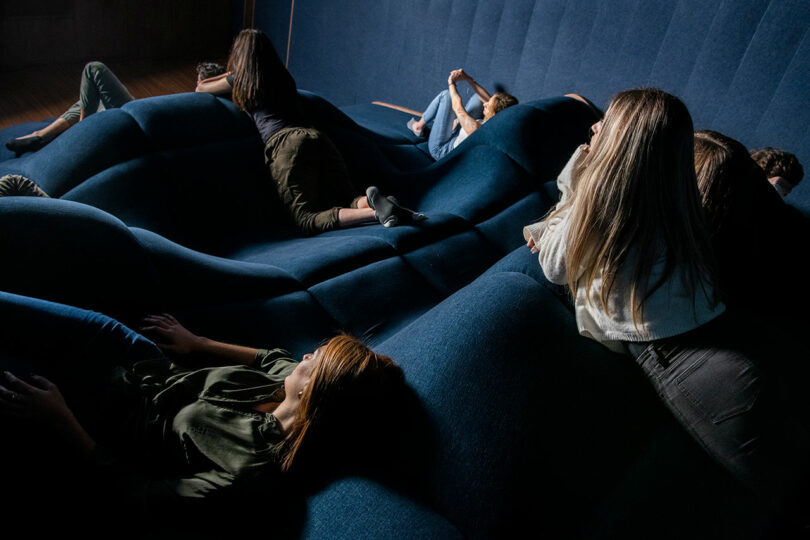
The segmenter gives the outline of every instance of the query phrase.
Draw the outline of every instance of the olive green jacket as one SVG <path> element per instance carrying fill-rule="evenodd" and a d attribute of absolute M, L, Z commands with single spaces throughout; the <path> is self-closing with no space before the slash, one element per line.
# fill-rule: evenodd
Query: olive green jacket
<path fill-rule="evenodd" d="M 265 473 L 268 468 L 277 469 L 277 449 L 284 436 L 274 415 L 255 411 L 257 404 L 284 400 L 283 381 L 297 365 L 283 349 L 259 350 L 254 367 L 240 366 L 215 367 L 190 370 L 164 359 L 139 361 L 130 369 L 116 368 L 111 387 L 117 395 L 110 402 L 111 414 L 117 416 L 122 424 L 118 430 L 112 447 L 100 445 L 94 458 L 95 472 L 106 488 L 124 504 L 139 507 L 144 514 L 164 515 L 194 499 L 203 499 Z"/>

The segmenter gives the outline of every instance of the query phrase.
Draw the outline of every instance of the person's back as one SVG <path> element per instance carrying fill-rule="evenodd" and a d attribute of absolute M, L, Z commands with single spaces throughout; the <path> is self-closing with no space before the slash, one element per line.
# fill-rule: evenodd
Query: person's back
<path fill-rule="evenodd" d="M 787 293 L 787 280 L 796 275 L 804 275 L 807 266 L 803 252 L 794 239 L 810 234 L 810 221 L 798 211 L 785 203 L 769 183 L 765 173 L 741 143 L 720 133 L 708 129 L 695 132 L 695 154 L 698 182 L 717 260 L 723 298 L 729 305 L 765 315 L 770 319 L 775 318 L 791 321 L 808 318 L 805 306 L 810 297 L 806 287 L 795 287 L 793 292 Z"/>

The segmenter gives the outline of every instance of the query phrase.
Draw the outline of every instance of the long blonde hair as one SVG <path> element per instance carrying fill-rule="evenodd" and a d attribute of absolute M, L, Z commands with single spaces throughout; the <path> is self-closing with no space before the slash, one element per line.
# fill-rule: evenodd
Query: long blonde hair
<path fill-rule="evenodd" d="M 633 320 L 637 328 L 643 318 L 643 303 L 679 269 L 683 269 L 686 288 L 694 297 L 698 288 L 713 285 L 715 278 L 714 259 L 701 208 L 694 165 L 693 124 L 688 110 L 679 99 L 658 89 L 636 89 L 619 93 L 613 99 L 606 113 L 598 137 L 587 153 L 583 153 L 572 172 L 573 195 L 555 210 L 552 215 L 571 207 L 570 227 L 567 240 L 566 263 L 569 287 L 574 292 L 580 284 L 589 292 L 595 279 L 602 278 L 600 300 L 602 308 L 609 316 L 608 299 L 622 267 L 632 250 L 630 281 L 620 285 L 628 287 Z M 649 283 L 652 267 L 663 254 L 665 258 L 664 271 L 654 284 Z"/>
<path fill-rule="evenodd" d="M 309 382 L 303 391 L 293 424 L 281 448 L 281 471 L 289 472 L 301 457 L 319 450 L 323 453 L 337 454 L 338 449 L 347 449 L 351 443 L 358 443 L 363 437 L 373 436 L 372 421 L 384 414 L 387 404 L 397 399 L 398 391 L 404 387 L 404 376 L 401 369 L 389 357 L 375 353 L 361 341 L 348 335 L 343 334 L 332 338 L 325 344 L 320 358 L 313 368 Z"/>

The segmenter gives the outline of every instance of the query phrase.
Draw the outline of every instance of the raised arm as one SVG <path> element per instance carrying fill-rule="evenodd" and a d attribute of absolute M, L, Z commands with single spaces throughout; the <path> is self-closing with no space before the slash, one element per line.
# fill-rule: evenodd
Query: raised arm
<path fill-rule="evenodd" d="M 230 71 L 216 76 L 199 81 L 195 89 L 195 92 L 205 92 L 217 95 L 228 95 L 232 90 L 231 85 L 226 78 L 230 75 Z"/>
<path fill-rule="evenodd" d="M 481 100 L 481 101 L 485 103 L 491 99 L 491 94 L 485 89 L 467 73 L 460 69 L 460 75 L 458 80 L 462 80 L 467 82 L 473 89 Z"/>
<path fill-rule="evenodd" d="M 184 327 L 171 314 L 150 315 L 144 318 L 140 330 L 153 338 L 155 342 L 163 351 L 179 355 L 197 354 L 206 356 L 217 360 L 219 364 L 230 365 L 240 364 L 250 366 L 254 364 L 258 351 L 257 349 L 215 341 L 192 333 Z"/>
<path fill-rule="evenodd" d="M 479 128 L 480 123 L 469 114 L 464 107 L 463 103 L 456 87 L 456 82 L 460 80 L 463 70 L 456 70 L 450 73 L 448 80 L 448 84 L 451 100 L 453 110 L 462 128 L 469 135 Z"/>

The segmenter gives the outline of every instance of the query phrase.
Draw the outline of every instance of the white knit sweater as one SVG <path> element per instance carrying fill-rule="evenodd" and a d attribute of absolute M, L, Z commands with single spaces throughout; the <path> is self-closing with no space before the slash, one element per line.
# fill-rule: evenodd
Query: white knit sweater
<path fill-rule="evenodd" d="M 574 292 L 575 314 L 580 334 L 598 341 L 616 352 L 624 352 L 621 341 L 649 341 L 681 334 L 704 324 L 721 314 L 726 309 L 722 303 L 711 304 L 712 288 L 707 284 L 690 296 L 684 284 L 684 273 L 676 269 L 672 276 L 645 301 L 643 308 L 643 319 L 636 328 L 633 322 L 628 283 L 633 266 L 632 259 L 624 264 L 607 299 L 609 314 L 604 311 L 601 301 L 602 276 L 596 276 L 588 292 L 581 281 Z M 551 282 L 563 285 L 567 284 L 566 251 L 570 217 L 570 209 L 547 220 L 524 227 L 525 240 L 533 239 L 539 253 L 539 260 L 545 275 Z M 557 184 L 561 194 L 560 204 L 571 196 L 571 175 L 573 167 L 582 152 L 581 146 L 574 153 L 557 179 Z M 664 269 L 664 260 L 662 256 L 653 266 L 648 283 L 652 284 L 657 281 Z"/>

